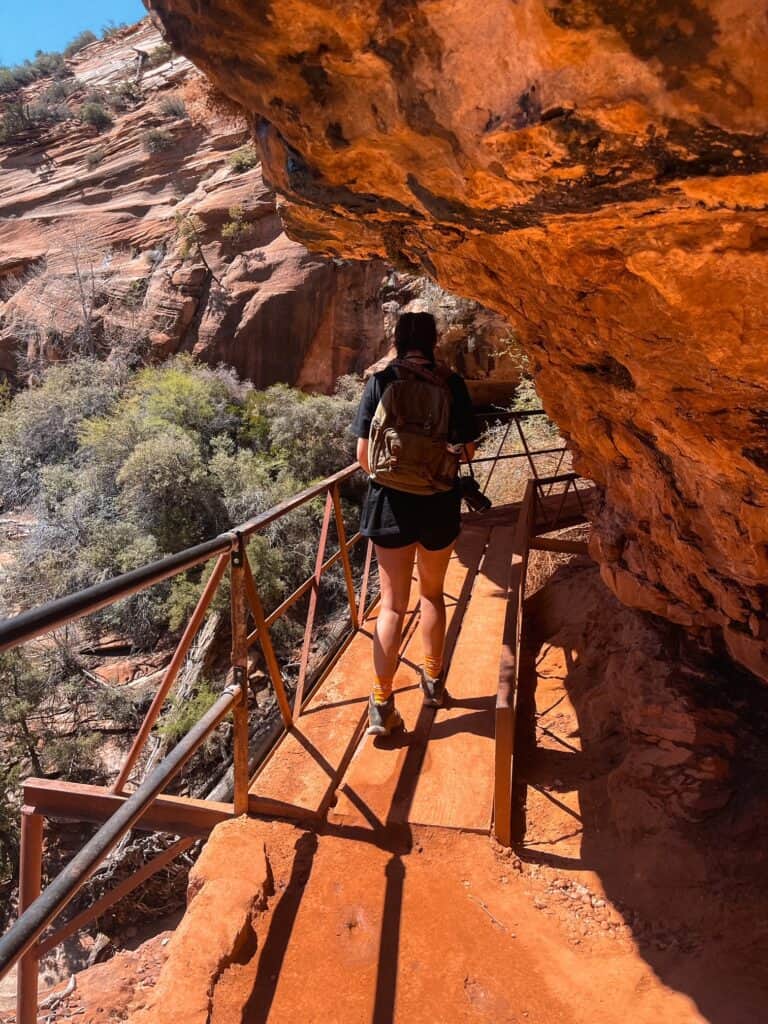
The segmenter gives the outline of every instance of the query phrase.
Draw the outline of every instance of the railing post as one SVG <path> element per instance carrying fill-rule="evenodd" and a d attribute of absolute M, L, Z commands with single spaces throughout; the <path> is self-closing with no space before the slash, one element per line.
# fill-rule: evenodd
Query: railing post
<path fill-rule="evenodd" d="M 325 507 L 317 553 L 312 588 L 310 593 L 305 630 L 300 658 L 299 672 L 294 700 L 294 711 L 296 718 L 300 714 L 308 668 L 314 622 L 318 602 L 324 557 L 333 506 L 332 488 L 327 491 Z"/>
<path fill-rule="evenodd" d="M 37 899 L 41 892 L 42 866 L 43 817 L 31 807 L 25 805 L 22 809 L 21 822 L 21 833 L 19 899 L 19 917 Z M 36 942 L 19 960 L 17 978 L 17 1024 L 37 1024 L 38 999 L 39 950 Z"/>
<path fill-rule="evenodd" d="M 247 641 L 247 607 L 245 577 L 245 556 L 243 538 L 239 534 L 230 554 L 231 629 L 232 637 L 231 660 L 234 685 L 240 687 L 240 697 L 232 709 L 234 722 L 233 741 L 234 811 L 236 815 L 246 814 L 248 810 L 249 770 L 248 764 L 249 758 L 248 686 L 247 681 L 248 660 Z"/>
<path fill-rule="evenodd" d="M 358 619 L 352 569 L 349 551 L 347 547 L 346 533 L 344 525 L 342 508 L 337 483 L 331 487 L 331 493 L 334 509 L 337 533 L 341 554 L 352 624 L 353 629 L 358 629 Z"/>

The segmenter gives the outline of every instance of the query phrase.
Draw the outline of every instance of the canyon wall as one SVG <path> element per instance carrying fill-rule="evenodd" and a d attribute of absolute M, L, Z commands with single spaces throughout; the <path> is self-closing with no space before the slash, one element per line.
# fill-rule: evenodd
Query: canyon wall
<path fill-rule="evenodd" d="M 204 6 L 192 0 L 149 0 L 169 40 L 252 115 L 252 126 L 289 235 L 311 248 L 339 256 L 389 260 L 504 314 L 517 329 L 532 360 L 545 406 L 571 440 L 578 468 L 604 488 L 593 544 L 604 578 L 622 600 L 687 625 L 721 630 L 733 657 L 768 679 L 768 361 L 765 338 L 767 306 L 768 82 L 761 64 L 768 40 L 766 8 L 755 0 L 660 0 L 633 4 L 600 0 L 490 0 L 480 5 L 454 0 L 259 0 L 228 0 Z"/>
<path fill-rule="evenodd" d="M 168 51 L 157 30 L 146 20 L 117 38 L 94 43 L 70 60 L 66 102 L 72 117 L 44 128 L 37 126 L 0 145 L 0 358 L 0 369 L 13 376 L 21 362 L 34 364 L 66 355 L 87 317 L 91 334 L 111 345 L 130 335 L 149 341 L 154 358 L 185 349 L 210 362 L 226 361 L 261 387 L 280 380 L 328 391 L 340 374 L 381 355 L 384 318 L 376 298 L 387 269 L 381 261 L 343 261 L 311 253 L 284 234 L 272 193 L 264 184 L 244 120 L 226 109 L 211 107 L 203 77 L 187 60 Z M 108 111 L 113 123 L 96 128 L 75 118 L 79 107 L 89 99 Z M 24 90 L 21 103 L 34 107 L 52 84 L 46 79 Z M 319 346 L 324 355 L 321 364 L 310 355 Z"/>
<path fill-rule="evenodd" d="M 509 356 L 510 325 L 476 303 L 448 295 L 430 281 L 386 266 L 380 259 L 348 260 L 312 253 L 284 233 L 272 192 L 265 184 L 243 114 L 215 98 L 200 71 L 165 45 L 157 29 L 147 20 L 91 45 L 68 60 L 64 77 L 49 76 L 0 99 L 0 372 L 10 376 L 91 345 L 103 348 L 125 343 L 148 343 L 150 359 L 186 350 L 211 363 L 227 362 L 260 387 L 280 380 L 314 391 L 330 391 L 341 374 L 365 369 L 388 351 L 397 312 L 407 308 L 434 309 L 443 327 L 445 356 L 477 380 L 483 397 L 509 398 L 509 382 L 518 378 L 518 360 Z M 96 125 L 81 120 L 84 104 L 97 105 L 104 122 Z M 8 110 L 18 110 L 15 131 L 6 130 Z"/>

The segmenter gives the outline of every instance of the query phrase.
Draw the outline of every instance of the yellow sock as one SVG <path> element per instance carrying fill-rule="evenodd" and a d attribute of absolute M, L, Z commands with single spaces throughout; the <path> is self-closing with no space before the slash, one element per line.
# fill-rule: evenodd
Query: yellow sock
<path fill-rule="evenodd" d="M 382 677 L 376 676 L 373 689 L 374 701 L 379 704 L 383 704 L 388 700 L 392 693 L 393 681 L 393 677 Z"/>
<path fill-rule="evenodd" d="M 435 679 L 439 676 L 443 666 L 442 657 L 436 658 L 428 656 L 424 656 L 424 668 L 427 674 L 430 678 Z"/>

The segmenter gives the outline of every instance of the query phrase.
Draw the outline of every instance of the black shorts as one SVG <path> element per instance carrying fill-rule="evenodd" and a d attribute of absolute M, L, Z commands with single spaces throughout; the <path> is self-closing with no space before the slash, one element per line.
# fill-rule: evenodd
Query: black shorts
<path fill-rule="evenodd" d="M 460 531 L 460 511 L 461 497 L 458 488 L 432 495 L 414 495 L 388 488 L 371 481 L 363 506 L 361 520 L 361 533 L 379 546 L 387 548 L 400 548 L 417 542 L 429 550 L 441 550 L 454 542 Z"/>

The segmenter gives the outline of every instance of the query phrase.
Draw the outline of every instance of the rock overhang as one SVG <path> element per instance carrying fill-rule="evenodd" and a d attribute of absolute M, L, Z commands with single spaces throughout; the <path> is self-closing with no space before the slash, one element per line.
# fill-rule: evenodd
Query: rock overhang
<path fill-rule="evenodd" d="M 323 0 L 234 1 L 202 7 L 191 0 L 150 0 L 170 41 L 248 111 L 289 233 L 310 247 L 345 256 L 378 257 L 430 274 L 445 287 L 478 300 L 509 318 L 529 352 L 546 407 L 569 437 L 580 469 L 605 488 L 592 546 L 608 581 L 626 601 L 694 627 L 722 630 L 732 655 L 768 679 L 768 353 L 766 349 L 766 202 L 768 198 L 768 86 L 758 58 L 768 40 L 764 10 L 753 0 L 660 0 L 646 3 L 540 0 L 490 0 L 482 5 L 438 0 L 327 3 Z"/>

